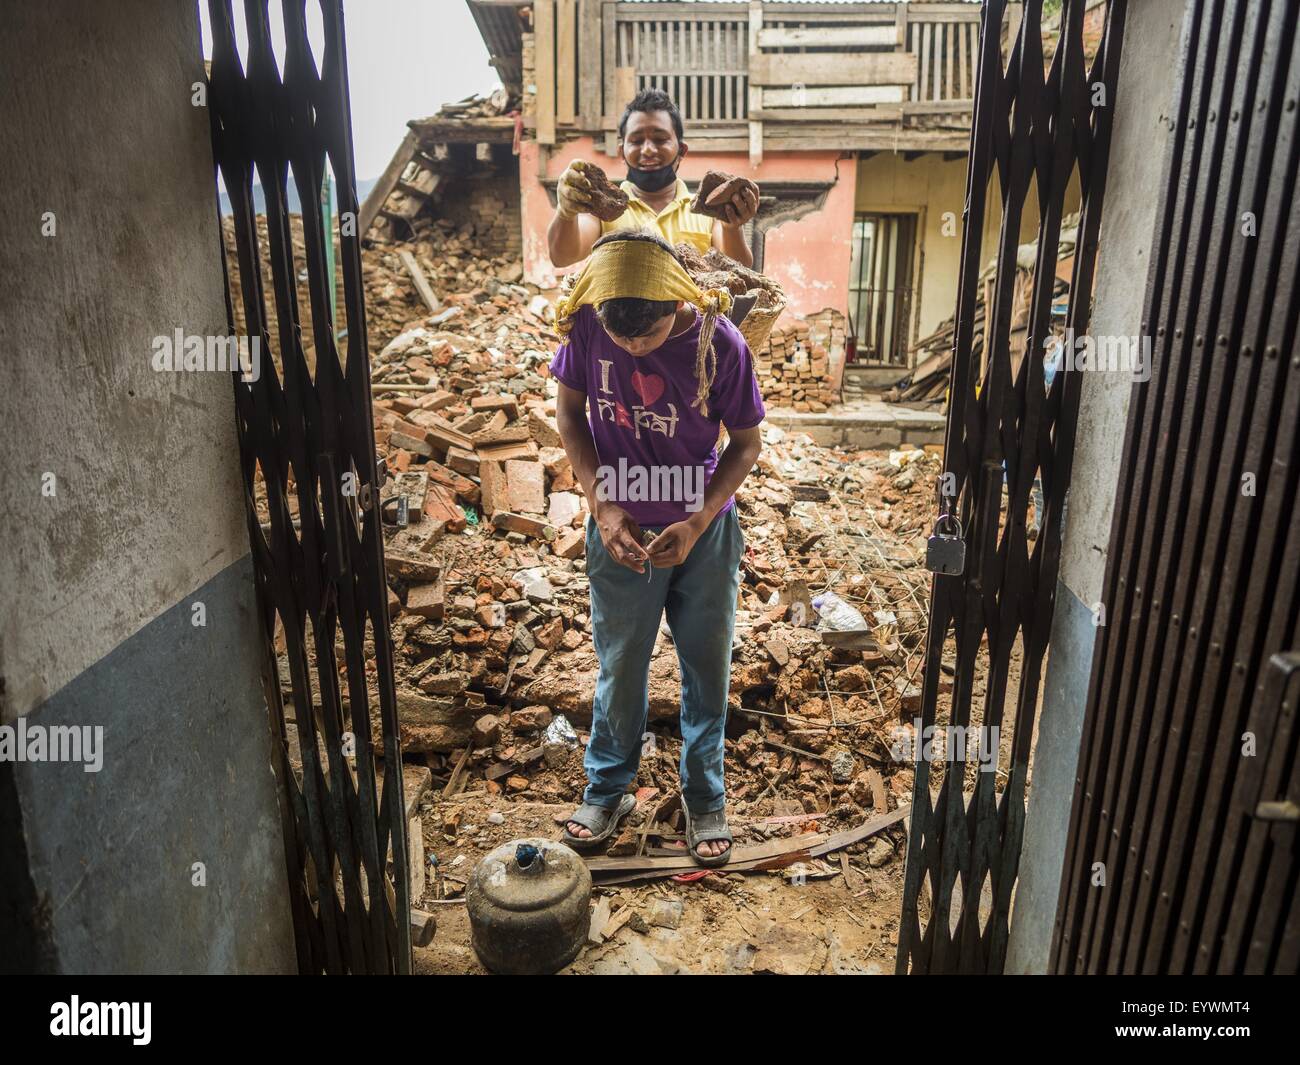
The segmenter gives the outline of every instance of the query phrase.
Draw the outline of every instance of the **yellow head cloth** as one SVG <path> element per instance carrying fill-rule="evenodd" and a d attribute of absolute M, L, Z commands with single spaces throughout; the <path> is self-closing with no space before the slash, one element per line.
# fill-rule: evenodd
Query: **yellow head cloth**
<path fill-rule="evenodd" d="M 556 328 L 563 335 L 570 331 L 573 317 L 582 305 L 589 304 L 597 308 L 607 300 L 617 298 L 637 298 L 660 301 L 683 300 L 696 306 L 705 314 L 729 311 L 731 304 L 731 293 L 724 289 L 701 290 L 677 260 L 657 243 L 644 240 L 617 240 L 601 246 L 590 256 L 569 293 L 556 301 Z"/>
<path fill-rule="evenodd" d="M 659 301 L 685 301 L 697 307 L 703 313 L 697 357 L 698 390 L 695 405 L 704 410 L 716 367 L 712 341 L 717 315 L 730 310 L 732 297 L 727 289 L 701 290 L 674 256 L 653 241 L 627 239 L 612 241 L 596 249 L 586 263 L 569 292 L 557 300 L 555 307 L 555 326 L 560 335 L 568 335 L 580 306 L 588 304 L 597 309 L 608 300 L 618 298 L 636 298 Z"/>

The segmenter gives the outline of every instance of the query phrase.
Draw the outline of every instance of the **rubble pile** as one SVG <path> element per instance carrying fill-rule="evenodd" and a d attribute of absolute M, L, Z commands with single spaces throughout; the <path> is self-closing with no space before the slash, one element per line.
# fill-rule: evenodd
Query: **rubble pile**
<path fill-rule="evenodd" d="M 406 759 L 425 763 L 443 797 L 477 795 L 494 802 L 574 803 L 583 789 L 582 751 L 597 671 L 585 570 L 587 503 L 565 456 L 555 424 L 555 387 L 547 368 L 558 339 L 547 322 L 547 300 L 520 279 L 519 262 L 479 255 L 471 238 L 434 223 L 438 252 L 426 241 L 364 249 L 376 445 L 390 475 L 380 493 L 402 743 Z M 731 808 L 757 826 L 737 843 L 809 831 L 809 825 L 853 825 L 908 801 L 913 775 L 894 750 L 919 704 L 928 576 L 922 565 L 939 457 L 929 451 L 845 452 L 819 448 L 808 436 L 769 425 L 763 429 L 764 451 L 736 502 L 747 542 L 734 648 L 726 759 Z M 649 685 L 650 735 L 637 783 L 644 797 L 672 795 L 677 788 L 679 671 L 666 624 L 653 652 Z M 403 255 L 413 258 L 437 294 L 437 312 L 419 294 Z M 611 853 L 647 845 L 640 813 Z M 654 837 L 659 847 L 675 845 L 670 815 Z M 808 326 L 810 365 L 823 336 L 816 321 Z"/>
<path fill-rule="evenodd" d="M 236 335 L 249 335 L 241 291 L 241 273 L 236 252 L 234 218 L 227 216 L 221 219 L 223 242 L 226 253 L 228 286 L 234 317 Z M 264 305 L 272 353 L 281 350 L 276 304 L 269 280 L 273 276 L 270 264 L 271 247 L 266 215 L 256 215 L 257 242 L 265 291 Z M 297 280 L 300 333 L 304 354 L 309 367 L 315 369 L 315 338 L 306 271 L 300 267 Z M 305 260 L 302 215 L 289 214 L 289 222 L 295 262 L 301 265 Z M 344 305 L 342 271 L 336 273 L 336 301 L 340 310 Z"/>
<path fill-rule="evenodd" d="M 891 754 L 903 724 L 920 705 L 920 650 L 924 635 L 924 532 L 935 457 L 920 451 L 904 453 L 905 466 L 873 452 L 844 456 L 821 451 L 804 436 L 767 427 L 765 453 L 738 503 L 747 542 L 733 665 L 727 762 L 730 793 L 738 814 L 779 815 L 840 811 L 851 820 L 906 800 L 912 776 Z M 582 524 L 587 509 L 561 451 L 519 440 L 520 456 L 498 466 L 490 442 L 462 449 L 433 418 L 425 435 L 412 434 L 384 411 L 391 459 L 404 473 L 384 494 L 408 493 L 408 513 L 421 519 L 390 535 L 387 546 L 403 747 L 410 754 L 426 754 L 439 784 L 456 792 L 481 777 L 484 792 L 558 803 L 577 799 L 584 783 L 579 732 L 588 725 L 598 664 L 591 642 Z M 650 668 L 649 705 L 653 735 L 637 783 L 659 794 L 673 793 L 680 745 L 673 728 L 681 685 L 670 633 L 663 628 Z M 824 628 L 819 599 L 827 589 L 860 615 L 858 628 Z M 531 405 L 522 392 L 507 427 L 550 426 L 546 403 Z M 479 474 L 447 464 L 477 454 Z"/>
<path fill-rule="evenodd" d="M 802 318 L 774 328 L 766 346 L 755 352 L 755 367 L 764 399 L 772 403 L 799 411 L 826 412 L 839 398 L 839 377 L 842 371 L 847 321 L 841 313 L 829 309 L 809 318 Z"/>
<path fill-rule="evenodd" d="M 532 300 L 540 291 L 534 286 L 522 286 L 523 267 L 518 254 L 486 254 L 482 246 L 484 236 L 472 222 L 458 223 L 450 219 L 421 216 L 414 221 L 415 239 L 404 243 L 379 245 L 363 249 L 362 274 L 366 300 L 368 338 L 372 352 L 381 351 L 404 330 L 420 324 L 420 317 L 431 312 L 413 282 L 410 269 L 402 260 L 403 253 L 412 256 L 440 305 L 428 327 L 435 328 L 465 312 L 465 318 L 453 331 L 463 336 L 468 326 L 486 318 L 499 317 L 499 308 Z M 498 295 L 504 294 L 505 303 L 491 303 Z M 493 304 L 479 312 L 478 308 L 484 303 Z M 453 306 L 461 309 L 448 313 Z"/>
<path fill-rule="evenodd" d="M 714 248 L 703 254 L 690 244 L 678 243 L 675 249 L 687 272 L 701 289 L 715 288 L 726 289 L 734 296 L 752 295 L 755 299 L 754 308 L 760 310 L 773 307 L 784 302 L 784 295 L 776 282 L 766 276 L 744 266 Z"/>

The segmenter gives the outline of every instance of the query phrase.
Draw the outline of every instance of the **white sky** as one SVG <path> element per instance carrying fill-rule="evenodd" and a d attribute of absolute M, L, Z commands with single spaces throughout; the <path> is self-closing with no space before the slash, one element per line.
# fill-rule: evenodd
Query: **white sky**
<path fill-rule="evenodd" d="M 499 82 L 495 71 L 488 63 L 488 54 L 464 0 L 345 0 L 344 6 L 357 180 L 378 177 L 406 133 L 406 121 L 434 114 L 441 105 L 476 93 L 488 93 Z M 307 0 L 313 47 L 318 53 L 322 43 L 318 0 Z M 270 9 L 273 40 L 279 53 L 283 36 L 280 0 L 271 0 Z M 205 58 L 212 58 L 207 0 L 198 0 Z M 233 6 L 241 52 L 246 45 L 242 0 L 234 0 Z"/>

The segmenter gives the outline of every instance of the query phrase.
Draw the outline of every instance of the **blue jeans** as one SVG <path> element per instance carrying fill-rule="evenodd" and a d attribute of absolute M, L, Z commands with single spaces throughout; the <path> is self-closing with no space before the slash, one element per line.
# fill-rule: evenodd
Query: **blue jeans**
<path fill-rule="evenodd" d="M 662 616 L 666 608 L 681 671 L 681 730 L 683 741 L 679 771 L 686 808 L 696 816 L 724 808 L 724 728 L 730 679 L 731 651 L 744 542 L 734 506 L 714 519 L 681 565 L 638 574 L 614 561 L 605 549 L 594 521 L 588 520 L 586 532 L 587 573 L 589 578 L 593 641 L 600 665 L 593 705 L 593 724 L 584 762 L 588 780 L 584 801 L 607 808 L 615 807 L 637 774 L 648 717 L 648 671 Z"/>

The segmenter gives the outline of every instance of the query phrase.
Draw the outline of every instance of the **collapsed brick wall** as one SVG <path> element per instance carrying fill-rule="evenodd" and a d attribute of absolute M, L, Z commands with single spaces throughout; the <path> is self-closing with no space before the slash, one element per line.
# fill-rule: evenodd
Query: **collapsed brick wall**
<path fill-rule="evenodd" d="M 838 402 L 847 331 L 847 320 L 843 313 L 830 307 L 815 314 L 777 325 L 773 330 L 767 345 L 755 354 L 755 367 L 764 399 L 776 405 L 800 411 L 825 412 L 832 403 Z"/>
<path fill-rule="evenodd" d="M 485 256 L 522 256 L 522 226 L 520 193 L 517 167 L 495 167 L 488 163 L 481 163 L 478 170 L 458 176 L 449 183 L 447 190 L 433 210 L 437 217 L 452 221 L 459 230 L 466 226 L 473 227 L 465 235 L 472 238 L 477 249 Z"/>

